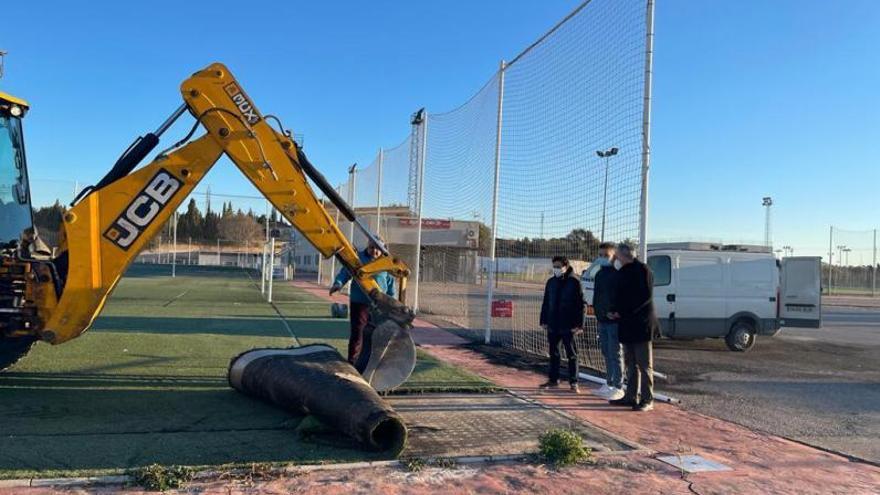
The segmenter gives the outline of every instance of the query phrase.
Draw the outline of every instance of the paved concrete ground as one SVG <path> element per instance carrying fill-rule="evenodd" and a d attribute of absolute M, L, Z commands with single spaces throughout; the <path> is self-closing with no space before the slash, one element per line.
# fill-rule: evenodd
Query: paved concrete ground
<path fill-rule="evenodd" d="M 732 353 L 719 339 L 688 342 L 662 341 L 655 345 L 655 368 L 670 375 L 670 383 L 658 382 L 659 387 L 682 400 L 682 407 L 757 429 L 880 463 L 880 309 L 826 306 L 823 329 L 784 329 L 774 338 L 761 338 L 749 353 Z"/>
<path fill-rule="evenodd" d="M 643 453 L 600 457 L 596 464 L 556 471 L 540 465 L 516 463 L 511 464 L 430 468 L 417 472 L 394 468 L 369 468 L 314 472 L 293 471 L 281 477 L 263 480 L 222 476 L 190 486 L 185 491 L 189 493 L 425 493 L 665 493 L 736 494 L 745 493 L 826 494 L 875 494 L 880 483 L 880 468 L 868 464 L 855 462 L 774 436 L 662 403 L 652 413 L 637 413 L 608 405 L 606 401 L 590 393 L 576 395 L 564 390 L 543 392 L 535 386 L 545 379 L 542 373 L 509 367 L 462 346 L 466 341 L 418 321 L 414 335 L 422 348 L 440 359 L 478 374 L 530 400 L 561 411 L 661 454 L 681 455 L 697 454 L 730 467 L 731 471 L 687 475 Z M 16 489 L 15 494 L 48 493 L 46 489 Z M 115 486 L 104 489 L 115 492 L 121 487 Z"/>

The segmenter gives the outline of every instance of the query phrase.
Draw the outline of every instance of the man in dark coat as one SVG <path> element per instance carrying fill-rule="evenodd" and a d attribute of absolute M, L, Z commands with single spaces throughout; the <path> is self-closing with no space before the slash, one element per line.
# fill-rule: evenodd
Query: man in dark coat
<path fill-rule="evenodd" d="M 540 386 L 544 388 L 552 388 L 558 385 L 561 358 L 559 348 L 560 342 L 564 346 L 568 363 L 568 370 L 570 387 L 573 392 L 578 393 L 578 358 L 574 339 L 574 335 L 580 331 L 583 325 L 584 307 L 582 288 L 569 263 L 568 259 L 562 256 L 557 256 L 552 259 L 554 275 L 546 282 L 540 317 L 540 325 L 547 331 L 550 359 L 549 380 Z"/>
<path fill-rule="evenodd" d="M 617 271 L 612 262 L 615 251 L 616 245 L 610 242 L 602 242 L 599 247 L 599 256 L 595 262 L 602 267 L 594 276 L 594 284 L 592 304 L 597 322 L 599 342 L 606 366 L 606 383 L 597 393 L 611 400 L 621 399 L 624 395 L 622 370 L 624 361 L 618 334 L 618 322 L 608 318 L 608 313 L 612 311 L 612 298 L 614 297 L 617 278 Z"/>
<path fill-rule="evenodd" d="M 653 275 L 649 267 L 635 258 L 630 245 L 622 242 L 617 248 L 615 256 L 615 264 L 618 268 L 617 284 L 612 302 L 612 310 L 608 316 L 618 322 L 619 339 L 624 349 L 624 358 L 627 370 L 627 384 L 624 398 L 608 401 L 614 405 L 628 406 L 637 411 L 648 411 L 653 409 L 652 338 L 658 323 L 653 304 Z"/>

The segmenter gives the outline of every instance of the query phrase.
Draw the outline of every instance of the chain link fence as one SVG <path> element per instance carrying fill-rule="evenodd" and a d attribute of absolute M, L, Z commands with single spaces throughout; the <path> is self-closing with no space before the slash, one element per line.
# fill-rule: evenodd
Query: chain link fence
<path fill-rule="evenodd" d="M 422 317 L 471 337 L 541 355 L 547 355 L 546 336 L 538 324 L 544 285 L 551 272 L 551 256 L 566 255 L 579 275 L 596 256 L 600 241 L 631 241 L 644 249 L 649 89 L 651 3 L 643 0 L 595 0 L 584 3 L 536 42 L 501 67 L 475 94 L 457 108 L 445 112 L 419 111 L 412 117 L 410 136 L 399 146 L 379 151 L 371 164 L 353 171 L 340 191 L 355 205 L 358 215 L 388 241 L 393 253 L 404 258 L 413 270 L 408 301 Z M 598 348 L 596 322 L 589 316 L 579 344 L 581 362 L 590 368 L 605 370 Z M 361 247 L 364 240 L 355 236 L 355 244 Z"/>
<path fill-rule="evenodd" d="M 877 280 L 878 262 L 877 229 L 867 230 L 849 230 L 831 226 L 829 234 L 829 244 L 828 261 L 823 268 L 825 272 L 825 292 L 830 295 L 853 296 L 877 296 Z"/>

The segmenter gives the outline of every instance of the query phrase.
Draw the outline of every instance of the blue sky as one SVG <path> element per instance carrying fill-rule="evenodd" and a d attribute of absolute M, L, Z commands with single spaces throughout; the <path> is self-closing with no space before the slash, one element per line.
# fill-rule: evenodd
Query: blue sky
<path fill-rule="evenodd" d="M 512 57 L 579 3 L 575 1 L 293 2 L 151 2 L 149 8 L 131 9 L 126 2 L 12 2 L 4 7 L 5 19 L 0 48 L 10 52 L 0 88 L 28 99 L 34 107 L 25 124 L 34 189 L 68 188 L 65 181 L 95 182 L 135 136 L 154 128 L 180 103 L 178 84 L 190 73 L 214 60 L 228 64 L 263 111 L 279 114 L 295 132 L 304 134 L 309 157 L 335 183 L 341 181 L 350 162 L 368 163 L 379 146 L 394 146 L 407 135 L 409 113 L 422 106 L 443 111 L 457 106 L 480 88 L 496 69 L 499 59 Z M 762 196 L 774 196 L 773 228 L 776 245 L 794 245 L 797 254 L 823 254 L 830 223 L 852 229 L 880 228 L 876 190 L 880 177 L 876 161 L 880 145 L 880 1 L 827 2 L 782 0 L 741 2 L 657 0 L 650 238 L 716 238 L 760 241 L 763 236 Z M 249 192 L 229 163 L 221 163 L 207 180 L 215 192 Z M 176 139 L 191 125 L 187 121 L 169 132 Z"/>

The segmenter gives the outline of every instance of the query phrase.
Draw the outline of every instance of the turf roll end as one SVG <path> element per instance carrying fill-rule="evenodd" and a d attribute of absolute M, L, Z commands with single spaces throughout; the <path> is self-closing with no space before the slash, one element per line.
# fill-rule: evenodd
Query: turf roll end
<path fill-rule="evenodd" d="M 366 450 L 385 451 L 397 456 L 406 445 L 407 429 L 401 418 L 333 347 L 321 344 L 305 346 L 285 349 L 253 349 L 237 356 L 230 363 L 228 377 L 231 386 L 242 393 L 260 399 L 297 414 L 313 414 L 324 423 L 354 439 Z"/>

